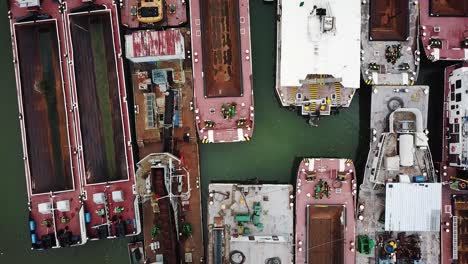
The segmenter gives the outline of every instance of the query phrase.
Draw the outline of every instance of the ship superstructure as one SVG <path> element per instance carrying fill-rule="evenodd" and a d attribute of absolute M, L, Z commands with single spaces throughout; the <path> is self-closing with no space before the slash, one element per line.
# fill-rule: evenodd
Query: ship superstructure
<path fill-rule="evenodd" d="M 442 191 L 442 205 L 444 209 L 442 216 L 442 223 L 443 229 L 441 240 L 442 240 L 441 255 L 442 263 L 463 263 L 468 261 L 468 250 L 464 243 L 468 234 L 465 231 L 467 225 L 466 212 L 468 209 L 468 197 L 466 191 L 468 188 L 468 116 L 467 109 L 468 73 L 468 63 L 465 62 L 450 66 L 445 69 L 444 111 L 443 122 L 442 162 L 440 164 L 441 179 L 444 184 Z"/>
<path fill-rule="evenodd" d="M 413 85 L 417 79 L 419 68 L 420 58 L 418 22 L 419 24 L 419 7 L 418 2 L 393 0 L 384 1 L 375 0 L 363 1 L 361 8 L 362 17 L 361 24 L 362 28 L 361 33 L 361 70 L 366 84 L 383 85 Z"/>
<path fill-rule="evenodd" d="M 372 140 L 365 171 L 363 183 L 360 187 L 358 204 L 357 237 L 357 263 L 397 263 L 404 261 L 411 263 L 439 263 L 440 245 L 441 185 L 436 174 L 428 144 L 427 130 L 428 86 L 373 86 L 371 113 L 371 120 Z"/>
<path fill-rule="evenodd" d="M 124 77 L 122 51 L 120 37 L 119 22 L 116 2 L 107 0 L 86 1 L 76 0 L 70 0 L 63 3 L 66 26 L 66 42 L 68 46 L 69 70 L 72 81 L 73 111 L 78 134 L 77 138 L 79 146 L 78 153 L 80 160 L 81 180 L 85 212 L 86 233 L 89 239 L 93 240 L 128 236 L 139 234 L 141 230 L 139 214 L 138 197 L 134 190 L 135 186 L 133 152 L 129 119 L 129 114 Z"/>
<path fill-rule="evenodd" d="M 340 159 L 307 158 L 302 161 L 299 166 L 296 185 L 296 210 L 295 263 L 311 263 L 318 264 L 339 263 L 354 264 L 356 259 L 355 246 L 355 229 L 356 219 L 355 212 L 357 184 L 355 178 L 355 169 L 352 160 Z"/>
<path fill-rule="evenodd" d="M 245 0 L 197 0 L 190 2 L 190 9 L 194 96 L 194 110 L 196 114 L 196 124 L 199 137 L 203 143 L 233 142 L 248 141 L 252 138 L 254 123 L 254 115 L 252 65 L 250 26 L 249 1 Z"/>
<path fill-rule="evenodd" d="M 348 107 L 356 90 L 360 85 L 359 73 L 360 69 L 359 51 L 360 47 L 360 1 L 343 1 L 331 0 L 326 1 L 318 0 L 304 1 L 300 3 L 293 1 L 283 1 L 279 0 L 277 8 L 277 30 L 278 34 L 277 47 L 276 91 L 282 106 L 299 108 L 302 115 L 311 116 L 330 115 L 334 108 Z"/>
<path fill-rule="evenodd" d="M 293 263 L 293 214 L 294 204 L 293 187 L 289 185 L 273 185 L 269 184 L 257 185 L 229 184 L 210 184 L 208 188 L 209 195 L 207 208 L 208 242 L 208 255 L 206 259 L 208 264 L 249 263 Z"/>
<path fill-rule="evenodd" d="M 420 32 L 424 51 L 429 59 L 433 61 L 442 60 L 468 60 L 468 35 L 467 31 L 468 23 L 468 3 L 464 0 L 423 0 L 419 2 L 420 10 Z"/>
<path fill-rule="evenodd" d="M 87 237 L 84 228 L 84 218 L 85 212 L 81 195 L 79 160 L 77 155 L 78 145 L 76 139 L 77 135 L 74 128 L 73 101 L 70 91 L 71 82 L 68 70 L 67 45 L 63 40 L 66 36 L 65 21 L 61 6 L 58 2 L 50 0 L 38 1 L 11 0 L 9 13 L 13 50 L 13 58 L 17 87 L 20 123 L 23 146 L 23 157 L 25 168 L 28 198 L 29 218 L 29 229 L 31 237 L 31 248 L 36 249 L 45 249 L 80 245 L 86 243 Z"/>

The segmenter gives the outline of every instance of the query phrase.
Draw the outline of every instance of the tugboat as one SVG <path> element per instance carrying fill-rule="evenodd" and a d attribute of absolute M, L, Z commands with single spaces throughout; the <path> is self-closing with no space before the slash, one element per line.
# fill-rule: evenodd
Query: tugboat
<path fill-rule="evenodd" d="M 28 219 L 31 242 L 31 248 L 39 250 L 81 245 L 87 242 L 86 232 L 80 227 L 84 226 L 85 212 L 81 195 L 79 161 L 76 152 L 79 144 L 75 140 L 77 136 L 74 126 L 72 108 L 73 100 L 70 91 L 71 84 L 68 69 L 67 49 L 64 22 L 63 6 L 52 0 L 8 0 L 9 15 L 13 49 L 13 57 L 18 97 L 19 117 L 23 147 L 23 157 L 27 187 L 29 215 Z"/>
<path fill-rule="evenodd" d="M 361 55 L 361 69 L 364 79 L 367 84 L 380 85 L 412 85 L 416 82 L 419 70 L 420 59 L 418 21 L 419 9 L 417 2 L 399 1 L 392 0 L 388 1 L 370 0 L 368 1 L 362 1 L 361 10 L 362 8 Z"/>
<path fill-rule="evenodd" d="M 468 60 L 468 35 L 467 31 L 468 23 L 468 3 L 464 0 L 424 0 L 419 1 L 420 9 L 420 32 L 422 38 L 423 48 L 427 57 L 432 61 L 443 60 Z"/>
<path fill-rule="evenodd" d="M 468 197 L 467 193 L 468 187 L 468 119 L 467 105 L 468 79 L 468 63 L 465 62 L 450 66 L 445 69 L 444 111 L 443 126 L 442 162 L 440 164 L 440 169 L 442 181 L 444 185 L 442 189 L 442 204 L 444 211 L 442 214 L 442 225 L 444 229 L 442 233 L 442 263 L 464 263 L 468 261 L 468 252 L 462 243 L 467 237 L 465 230 L 467 225 L 466 218 L 468 207 Z"/>
<path fill-rule="evenodd" d="M 307 158 L 302 161 L 298 169 L 296 188 L 296 234 L 295 238 L 296 248 L 296 263 L 314 263 L 318 264 L 335 263 L 356 263 L 355 242 L 355 217 L 356 193 L 355 168 L 352 160 L 338 159 Z"/>
<path fill-rule="evenodd" d="M 190 2 L 190 8 L 194 95 L 194 109 L 196 116 L 196 124 L 199 137 L 203 143 L 236 142 L 251 140 L 254 126 L 254 113 L 251 46 L 249 5 L 249 1 L 223 0 L 195 0 Z"/>
<path fill-rule="evenodd" d="M 354 0 L 344 2 L 336 0 L 323 1 L 319 0 L 301 1 L 285 1 L 279 0 L 277 7 L 277 42 L 276 93 L 282 106 L 298 110 L 302 116 L 310 117 L 311 125 L 318 126 L 317 122 L 320 116 L 326 116 L 337 113 L 340 108 L 349 106 L 355 92 L 360 86 L 359 72 L 360 68 L 359 52 L 360 48 L 360 1 Z"/>
<path fill-rule="evenodd" d="M 371 120 L 372 140 L 364 175 L 364 180 L 360 187 L 357 215 L 357 228 L 358 238 L 356 263 L 399 263 L 404 260 L 408 263 L 440 263 L 440 233 L 441 195 L 442 185 L 438 181 L 428 144 L 427 130 L 428 86 L 378 86 L 373 88 L 371 112 Z"/>

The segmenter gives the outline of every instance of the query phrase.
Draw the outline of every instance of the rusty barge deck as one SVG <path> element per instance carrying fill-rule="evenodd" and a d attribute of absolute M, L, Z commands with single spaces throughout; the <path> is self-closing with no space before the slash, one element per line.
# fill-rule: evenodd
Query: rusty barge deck
<path fill-rule="evenodd" d="M 194 100 L 198 134 L 203 143 L 229 142 L 248 141 L 252 137 L 254 116 L 252 80 L 249 1 L 245 0 L 232 0 L 226 1 L 211 0 L 207 1 L 190 1 L 194 85 L 195 89 Z M 202 34 L 202 32 L 210 32 L 210 34 Z"/>
<path fill-rule="evenodd" d="M 22 7 L 17 1 L 11 0 L 9 4 L 10 22 L 18 97 L 28 197 L 30 235 L 32 249 L 43 249 L 72 246 L 86 243 L 86 235 L 82 228 L 84 212 L 80 195 L 80 185 L 78 160 L 75 151 L 77 147 L 73 115 L 69 110 L 72 103 L 70 92 L 70 81 L 67 69 L 68 60 L 61 58 L 66 53 L 67 47 L 64 41 L 64 23 L 63 16 L 60 12 L 58 3 L 50 0 L 42 0 L 42 7 Z M 33 42 L 39 44 L 31 46 Z"/>
<path fill-rule="evenodd" d="M 134 166 L 129 117 L 125 84 L 117 7 L 113 1 L 105 0 L 98 0 L 91 3 L 83 3 L 79 0 L 68 0 L 65 17 L 67 24 L 67 42 L 70 47 L 69 55 L 72 59 L 70 71 L 74 85 L 72 90 L 75 103 L 74 110 L 80 148 L 78 153 L 81 158 L 81 174 L 83 195 L 86 218 L 86 228 L 88 236 L 91 240 L 128 236 L 140 233 L 141 229 L 138 206 L 138 198 L 135 194 L 134 187 Z"/>

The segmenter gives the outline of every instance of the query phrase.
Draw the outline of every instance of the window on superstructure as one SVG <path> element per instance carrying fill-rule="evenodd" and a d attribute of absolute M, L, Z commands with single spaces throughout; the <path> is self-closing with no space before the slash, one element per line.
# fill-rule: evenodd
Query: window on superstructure
<path fill-rule="evenodd" d="M 460 102 L 462 97 L 461 98 L 461 93 L 457 93 L 456 96 L 456 102 Z"/>
<path fill-rule="evenodd" d="M 455 90 L 455 85 L 453 83 L 450 85 L 451 90 L 452 94 Z"/>
<path fill-rule="evenodd" d="M 456 87 L 457 89 L 461 88 L 462 84 L 461 86 L 462 82 L 460 78 L 459 80 L 456 80 Z"/>

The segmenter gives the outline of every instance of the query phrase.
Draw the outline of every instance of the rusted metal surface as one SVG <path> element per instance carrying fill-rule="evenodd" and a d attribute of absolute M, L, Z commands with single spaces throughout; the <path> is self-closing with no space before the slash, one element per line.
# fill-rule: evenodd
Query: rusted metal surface
<path fill-rule="evenodd" d="M 177 28 L 176 30 L 152 31 L 137 31 L 132 33 L 132 40 L 133 52 L 129 55 L 132 57 L 145 57 L 152 56 L 150 57 L 173 56 L 184 56 L 184 48 L 183 38 L 180 32 Z"/>
<path fill-rule="evenodd" d="M 202 35 L 204 64 L 205 94 L 206 97 L 235 97 L 242 96 L 239 32 L 238 0 L 210 0 L 201 2 L 202 22 L 202 28 L 206 33 Z"/>
<path fill-rule="evenodd" d="M 60 57 L 57 39 L 57 28 L 54 22 L 16 26 L 16 38 L 18 45 L 22 87 L 25 110 L 23 116 L 26 126 L 31 174 L 32 189 L 33 193 L 43 193 L 51 191 L 59 191 L 73 188 L 72 183 L 73 179 L 70 164 L 70 154 L 68 145 L 66 112 L 61 78 Z"/>
<path fill-rule="evenodd" d="M 371 40 L 404 40 L 407 38 L 409 29 L 409 5 L 407 0 L 387 0 L 383 1 L 371 1 L 370 8 L 370 36 Z"/>
<path fill-rule="evenodd" d="M 77 76 L 76 81 L 76 88 L 78 96 L 78 102 L 84 106 L 79 108 L 81 120 L 81 130 L 83 143 L 87 184 L 128 179 L 125 157 L 125 153 L 123 137 L 122 120 L 119 103 L 120 99 L 118 90 L 112 88 L 117 87 L 117 71 L 114 56 L 113 41 L 109 14 L 99 14 L 97 15 L 81 15 L 71 17 L 71 34 L 74 52 L 74 65 Z M 104 42 L 99 44 L 105 52 L 106 62 L 95 62 L 97 50 L 93 48 L 93 42 L 98 42 L 90 32 L 93 27 L 102 27 L 103 38 Z M 103 101 L 100 97 L 98 89 L 105 89 L 98 87 L 104 80 L 98 78 L 107 78 L 108 80 L 109 105 L 102 105 Z M 97 64 L 105 64 L 107 76 L 96 76 Z M 104 111 L 111 111 L 112 119 L 111 124 L 105 122 Z M 114 156 L 109 156 L 106 150 L 111 143 L 115 151 Z M 113 142 L 106 142 L 108 131 L 112 131 Z"/>
<path fill-rule="evenodd" d="M 430 0 L 430 13 L 436 16 L 468 16 L 468 2 L 465 0 Z"/>
<path fill-rule="evenodd" d="M 308 222 L 308 263 L 313 264 L 327 264 L 329 263 L 340 264 L 344 263 L 343 249 L 344 243 L 343 244 L 344 229 L 340 219 L 342 216 L 343 210 L 342 206 L 331 205 L 331 206 L 312 205 L 307 208 Z"/>

